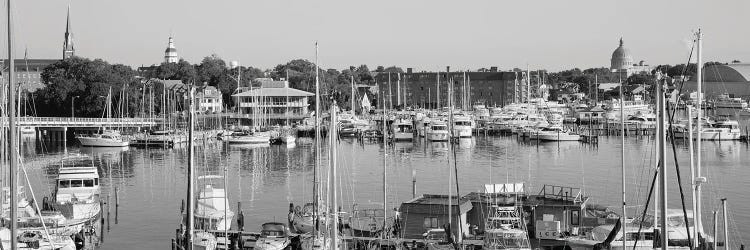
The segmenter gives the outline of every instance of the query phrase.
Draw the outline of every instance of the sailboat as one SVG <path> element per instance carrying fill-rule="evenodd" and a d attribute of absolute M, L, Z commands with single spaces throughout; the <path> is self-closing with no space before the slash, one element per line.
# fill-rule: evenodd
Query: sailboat
<path fill-rule="evenodd" d="M 82 146 L 87 147 L 125 147 L 129 146 L 129 142 L 123 139 L 119 132 L 120 131 L 108 129 L 105 127 L 101 127 L 101 133 L 97 134 L 83 135 L 76 135 L 76 139 L 78 139 Z M 111 107 L 112 103 L 111 96 L 111 87 L 107 96 L 105 114 L 108 121 L 111 117 Z"/>
<path fill-rule="evenodd" d="M 182 219 L 183 223 L 177 231 L 176 248 L 182 249 L 215 250 L 218 244 L 216 237 L 205 229 L 197 229 L 195 225 L 196 214 L 195 209 L 197 207 L 194 203 L 194 159 L 195 152 L 194 145 L 194 140 L 190 139 L 188 143 L 187 191 L 186 205 L 182 215 Z M 194 118 L 195 114 L 194 107 L 194 90 L 192 84 L 189 88 L 189 94 L 188 137 L 193 139 L 194 127 Z"/>

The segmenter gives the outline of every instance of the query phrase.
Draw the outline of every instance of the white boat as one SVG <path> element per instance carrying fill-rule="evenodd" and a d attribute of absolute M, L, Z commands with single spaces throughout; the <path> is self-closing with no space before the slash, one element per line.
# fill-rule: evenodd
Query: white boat
<path fill-rule="evenodd" d="M 563 131 L 561 127 L 554 126 L 550 127 L 546 127 L 541 129 L 537 131 L 535 135 L 530 135 L 535 138 L 530 139 L 537 139 L 541 141 L 580 141 L 580 135 L 567 131 Z"/>
<path fill-rule="evenodd" d="M 628 240 L 626 242 L 626 249 L 654 249 L 654 243 L 652 239 L 655 239 L 654 230 L 661 230 L 658 226 L 654 227 L 653 217 L 648 215 L 643 227 L 639 228 L 640 218 L 633 219 L 633 221 L 626 224 L 625 230 Z M 683 211 L 682 209 L 667 209 L 667 219 L 670 225 L 668 235 L 670 245 L 667 249 L 680 249 L 689 250 L 688 237 Z M 602 241 L 608 236 L 614 225 L 604 225 L 596 227 L 592 230 L 592 240 L 597 241 Z M 614 240 L 610 243 L 611 249 L 618 249 L 623 250 L 622 232 L 618 232 Z M 692 210 L 686 210 L 690 235 L 694 237 L 696 235 L 693 228 L 694 223 Z M 704 237 L 707 244 L 714 241 L 713 237 L 707 234 L 700 229 L 700 234 Z M 633 239 L 639 239 L 637 245 Z"/>
<path fill-rule="evenodd" d="M 261 234 L 256 243 L 254 249 L 257 250 L 283 250 L 290 246 L 291 241 L 289 237 L 289 233 L 287 228 L 284 224 L 276 222 L 270 222 L 264 223 L 261 227 Z"/>
<path fill-rule="evenodd" d="M 348 219 L 348 224 L 351 230 L 351 235 L 359 237 L 376 237 L 385 227 L 385 211 L 381 208 L 370 206 L 363 206 L 355 204 L 352 212 Z"/>
<path fill-rule="evenodd" d="M 703 123 L 706 124 L 700 129 L 701 133 L 701 140 L 723 141 L 728 140 L 739 140 L 741 137 L 741 130 L 737 121 L 731 120 L 724 120 L 720 121 Z M 675 138 L 679 138 L 683 139 L 688 138 L 687 129 L 683 127 L 675 130 L 674 134 Z M 697 129 L 693 127 L 693 140 L 697 139 Z"/>
<path fill-rule="evenodd" d="M 450 137 L 448 129 L 448 126 L 442 121 L 435 120 L 430 123 L 430 125 L 426 132 L 426 136 L 427 140 L 432 141 L 448 141 Z"/>
<path fill-rule="evenodd" d="M 99 134 L 92 134 L 84 135 L 82 134 L 76 135 L 76 139 L 78 139 L 82 146 L 87 147 L 125 147 L 129 146 L 129 142 L 123 139 L 119 132 L 115 130 L 104 130 Z"/>
<path fill-rule="evenodd" d="M 626 116 L 635 114 L 639 112 L 649 112 L 652 110 L 648 103 L 645 102 L 640 95 L 634 95 L 632 100 L 622 101 L 623 105 L 622 109 L 622 113 Z M 605 108 L 607 111 L 605 117 L 610 120 L 620 120 L 620 99 L 612 99 L 612 100 L 605 102 Z"/>
<path fill-rule="evenodd" d="M 393 140 L 398 141 L 408 141 L 413 140 L 414 132 L 412 123 L 406 119 L 401 118 L 394 121 L 391 126 L 392 136 Z"/>
<path fill-rule="evenodd" d="M 216 235 L 214 235 L 208 232 L 195 230 L 193 236 L 193 249 L 196 250 L 212 250 L 217 249 L 218 242 L 215 236 Z"/>
<path fill-rule="evenodd" d="M 740 98 L 734 97 L 730 97 L 729 94 L 722 94 L 716 97 L 718 98 L 712 102 L 713 106 L 716 108 L 723 108 L 740 109 L 744 109 L 748 108 L 748 103 L 742 99 Z"/>
<path fill-rule="evenodd" d="M 314 237 L 311 235 L 303 235 L 301 238 L 301 250 L 331 250 L 331 238 L 320 235 Z M 337 244 L 339 249 L 346 249 L 343 241 L 343 237 L 339 237 Z"/>
<path fill-rule="evenodd" d="M 626 124 L 635 124 L 642 128 L 655 128 L 657 123 L 657 119 L 656 114 L 649 112 L 637 112 L 637 113 L 628 117 L 624 122 Z"/>
<path fill-rule="evenodd" d="M 309 233 L 313 232 L 314 228 L 315 220 L 315 208 L 313 203 L 307 203 L 301 208 L 298 206 L 291 210 L 290 217 L 291 231 L 301 234 Z"/>
<path fill-rule="evenodd" d="M 228 143 L 233 144 L 270 144 L 271 135 L 266 132 L 236 132 L 224 140 L 228 142 Z"/>
<path fill-rule="evenodd" d="M 454 116 L 453 123 L 453 131 L 452 136 L 454 137 L 463 138 L 472 137 L 472 133 L 474 128 L 474 121 L 472 121 L 470 117 L 466 116 Z"/>
<path fill-rule="evenodd" d="M 217 182 L 213 182 L 210 180 L 220 180 L 224 177 L 216 175 L 207 175 L 203 176 L 199 176 L 198 179 L 199 183 L 207 183 L 201 190 L 197 199 L 196 209 L 194 214 L 196 229 L 209 230 L 230 230 L 234 213 L 229 207 L 229 202 L 224 188 Z"/>
<path fill-rule="evenodd" d="M 61 161 L 60 167 L 58 170 L 58 174 L 53 205 L 56 211 L 60 211 L 65 218 L 76 220 L 95 221 L 101 213 L 100 198 L 101 190 L 99 180 L 99 175 L 97 167 L 93 165 L 93 159 L 84 155 L 74 155 L 65 157 Z"/>
<path fill-rule="evenodd" d="M 56 235 L 46 235 L 43 231 L 31 230 L 17 230 L 17 249 L 22 250 L 76 250 L 76 244 L 70 236 Z M 10 234 L 10 230 L 4 227 L 0 231 L 0 240 L 2 249 L 11 249 Z"/>

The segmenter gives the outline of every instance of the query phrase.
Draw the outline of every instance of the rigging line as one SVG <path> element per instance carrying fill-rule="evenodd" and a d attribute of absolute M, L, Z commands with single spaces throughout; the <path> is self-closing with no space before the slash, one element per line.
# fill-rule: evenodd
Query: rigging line
<path fill-rule="evenodd" d="M 650 186 L 650 190 L 645 204 L 643 212 L 641 216 L 641 221 L 639 224 L 637 235 L 640 235 L 645 221 L 647 211 L 648 211 L 651 198 L 653 194 L 654 188 L 656 181 L 657 180 L 659 175 L 659 171 L 658 170 L 663 163 L 659 162 L 656 169 Z M 636 250 L 637 245 L 639 238 L 637 236 L 633 245 L 633 250 Z M 654 221 L 654 224 L 656 224 L 656 221 Z"/>
<path fill-rule="evenodd" d="M 684 191 L 682 186 L 681 171 L 680 173 L 679 162 L 677 156 L 677 151 L 675 141 L 675 136 L 673 126 L 673 119 L 674 111 L 669 118 L 668 134 L 670 132 L 670 143 L 672 147 L 673 155 L 675 164 L 675 168 L 677 176 L 677 181 L 680 193 L 681 202 L 683 215 L 685 222 L 686 232 L 688 239 L 689 246 L 691 249 L 697 246 L 692 246 L 693 242 L 691 238 L 690 229 L 688 217 L 686 208 Z M 662 84 L 659 79 L 656 84 Z M 667 108 L 668 110 L 670 105 L 667 101 Z M 676 111 L 676 106 L 672 109 Z M 670 115 L 670 112 L 667 112 L 667 115 Z M 659 98 L 664 98 L 663 96 Z"/>

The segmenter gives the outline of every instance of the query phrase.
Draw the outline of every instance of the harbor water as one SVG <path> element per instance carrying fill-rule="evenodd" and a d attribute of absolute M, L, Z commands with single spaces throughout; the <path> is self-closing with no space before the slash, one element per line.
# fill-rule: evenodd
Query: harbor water
<path fill-rule="evenodd" d="M 544 142 L 524 141 L 512 136 L 481 136 L 460 140 L 452 152 L 447 142 L 399 142 L 386 146 L 387 206 L 391 209 L 412 198 L 412 183 L 416 182 L 416 195 L 456 193 L 454 163 L 457 169 L 460 194 L 484 190 L 484 184 L 525 182 L 526 193 L 537 194 L 545 184 L 580 188 L 590 203 L 608 206 L 620 213 L 620 137 L 599 137 L 598 145 L 575 142 Z M 82 153 L 91 155 L 100 170 L 103 199 L 109 203 L 102 208 L 105 221 L 102 249 L 167 249 L 181 221 L 180 206 L 186 195 L 187 148 L 161 149 L 64 147 L 44 144 L 31 137 L 23 141 L 25 166 L 36 197 L 49 196 L 54 189 L 56 162 L 64 153 Z M 228 194 L 232 210 L 236 212 L 238 201 L 244 214 L 245 230 L 258 231 L 262 223 L 272 221 L 287 222 L 289 203 L 302 204 L 312 200 L 315 159 L 314 141 L 310 138 L 299 138 L 297 145 L 289 148 L 285 145 L 258 147 L 228 145 L 219 141 L 200 143 L 195 159 L 197 175 L 227 175 Z M 703 214 L 706 232 L 712 232 L 711 210 L 720 211 L 720 198 L 728 198 L 730 239 L 735 243 L 749 240 L 746 232 L 750 232 L 750 196 L 747 191 L 750 186 L 750 149 L 747 143 L 736 141 L 703 141 L 702 170 L 708 181 L 704 186 Z M 335 143 L 338 148 L 339 203 L 344 211 L 349 211 L 352 204 L 383 204 L 383 145 L 342 138 Z M 657 155 L 653 138 L 648 136 L 634 136 L 626 138 L 625 153 L 628 217 L 642 212 L 656 165 Z M 690 174 L 687 141 L 677 141 L 676 149 L 686 203 L 690 207 Z M 680 208 L 680 197 L 672 149 L 668 147 L 669 201 L 671 208 Z M 320 173 L 325 184 L 328 149 L 327 140 L 323 143 Z"/>

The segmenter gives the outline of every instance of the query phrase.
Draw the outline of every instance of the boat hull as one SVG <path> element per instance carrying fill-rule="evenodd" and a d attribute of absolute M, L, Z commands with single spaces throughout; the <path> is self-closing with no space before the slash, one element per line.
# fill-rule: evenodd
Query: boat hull
<path fill-rule="evenodd" d="M 393 139 L 397 141 L 409 141 L 413 140 L 413 133 L 397 132 L 395 133 L 394 134 Z"/>
<path fill-rule="evenodd" d="M 430 141 L 448 141 L 449 139 L 449 134 L 447 133 L 438 133 L 428 132 L 427 135 L 427 139 Z"/>
<path fill-rule="evenodd" d="M 78 137 L 79 143 L 80 141 L 81 146 L 88 147 L 125 147 L 129 146 L 129 142 L 125 141 L 118 140 L 114 140 L 102 138 L 86 137 Z"/>

